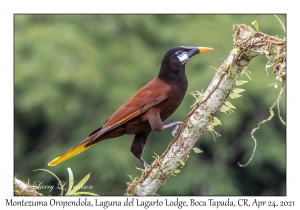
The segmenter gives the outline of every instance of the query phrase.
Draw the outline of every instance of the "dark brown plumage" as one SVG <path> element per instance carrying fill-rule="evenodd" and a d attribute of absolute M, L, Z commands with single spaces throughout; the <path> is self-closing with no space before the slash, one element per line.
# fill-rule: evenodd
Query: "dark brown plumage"
<path fill-rule="evenodd" d="M 163 57 L 160 70 L 158 76 L 156 77 L 138 91 L 126 102 L 107 119 L 103 126 L 92 133 L 84 140 L 66 152 L 49 163 L 48 164 L 49 166 L 53 166 L 70 158 L 80 153 L 99 142 L 106 139 L 113 138 L 126 134 L 133 134 L 134 136 L 131 147 L 131 151 L 144 165 L 148 166 L 141 156 L 149 134 L 153 130 L 160 131 L 163 129 L 174 126 L 174 128 L 172 133 L 174 136 L 181 122 L 174 122 L 163 126 L 163 121 L 173 114 L 182 101 L 187 90 L 188 82 L 185 72 L 185 65 L 189 58 L 197 54 L 212 50 L 212 48 L 202 47 L 175 47 L 168 50 Z"/>

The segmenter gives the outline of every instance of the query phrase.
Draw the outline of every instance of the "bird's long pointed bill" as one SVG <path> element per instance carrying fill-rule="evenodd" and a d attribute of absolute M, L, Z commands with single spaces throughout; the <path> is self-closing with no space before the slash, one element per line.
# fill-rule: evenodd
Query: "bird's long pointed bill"
<path fill-rule="evenodd" d="M 84 147 L 90 142 L 86 142 L 86 143 L 81 144 L 71 149 L 60 156 L 56 158 L 50 162 L 49 161 L 48 166 L 54 166 L 66 160 L 71 158 L 76 155 L 77 155 L 82 152 L 94 145 L 91 145 L 87 147 Z"/>
<path fill-rule="evenodd" d="M 205 47 L 198 47 L 199 53 L 202 53 L 210 51 L 214 49 L 215 48 Z"/>

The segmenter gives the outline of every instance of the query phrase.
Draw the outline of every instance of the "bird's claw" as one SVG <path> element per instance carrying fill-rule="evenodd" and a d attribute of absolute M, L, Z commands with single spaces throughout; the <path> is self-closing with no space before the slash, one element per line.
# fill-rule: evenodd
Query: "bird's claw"
<path fill-rule="evenodd" d="M 145 171 L 149 168 L 150 168 L 150 166 L 141 156 L 137 158 L 143 163 L 141 164 L 143 164 L 145 169 L 143 170 L 141 170 L 141 174 L 143 175 Z"/>
<path fill-rule="evenodd" d="M 146 170 L 150 168 L 150 165 L 145 162 L 144 161 L 144 165 L 145 169 L 143 170 L 141 170 L 141 175 L 143 175 Z"/>
<path fill-rule="evenodd" d="M 176 137 L 176 134 L 179 128 L 179 126 L 180 126 L 184 123 L 179 121 L 177 122 L 176 123 L 176 124 L 173 129 L 172 132 L 172 136 L 175 137 Z"/>
<path fill-rule="evenodd" d="M 144 165 L 145 169 L 149 169 L 150 167 L 150 165 L 148 163 L 144 162 Z"/>

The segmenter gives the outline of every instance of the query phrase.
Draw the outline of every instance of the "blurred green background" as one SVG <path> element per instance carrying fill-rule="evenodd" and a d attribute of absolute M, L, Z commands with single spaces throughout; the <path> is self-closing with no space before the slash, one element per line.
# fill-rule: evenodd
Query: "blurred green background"
<path fill-rule="evenodd" d="M 14 86 L 14 173 L 19 179 L 42 185 L 57 185 L 56 179 L 46 172 L 33 172 L 34 169 L 42 168 L 50 170 L 63 180 L 68 181 L 67 167 L 72 168 L 76 182 L 91 172 L 91 177 L 86 185 L 93 186 L 93 190 L 84 190 L 103 195 L 122 195 L 126 188 L 126 182 L 130 181 L 129 175 L 135 177 L 141 174 L 135 167 L 143 166 L 129 151 L 133 136 L 124 136 L 102 142 L 83 153 L 54 167 L 48 167 L 47 163 L 76 144 L 104 123 L 106 119 L 134 93 L 157 75 L 163 55 L 171 47 L 184 45 L 213 47 L 214 51 L 193 57 L 186 66 L 186 72 L 189 79 L 188 91 L 206 89 L 216 71 L 208 66 L 218 68 L 225 59 L 232 48 L 232 25 L 242 23 L 250 25 L 254 20 L 258 20 L 260 32 L 283 38 L 284 33 L 280 24 L 273 15 L 255 15 L 15 15 Z M 261 121 L 269 116 L 269 108 L 277 98 L 280 89 L 269 86 L 276 80 L 270 68 L 268 77 L 265 70 L 266 58 L 260 57 L 253 60 L 248 67 L 253 80 L 239 87 L 246 89 L 241 98 L 229 101 L 236 107 L 235 113 L 229 116 L 221 112 L 216 115 L 222 122 L 222 126 L 217 126 L 216 131 L 221 135 L 215 143 L 211 134 L 207 133 L 199 139 L 195 146 L 203 150 L 202 154 L 191 153 L 186 165 L 177 176 L 171 176 L 156 193 L 160 195 L 286 195 L 286 127 L 281 124 L 276 111 L 273 120 L 262 125 L 260 130 L 255 133 L 258 145 L 253 161 L 245 168 L 238 167 L 238 162 L 246 163 L 251 156 L 254 145 L 250 132 Z M 160 132 L 151 132 L 143 156 L 147 162 L 152 163 L 154 153 L 161 154 L 172 140 L 171 128 Z M 164 123 L 184 119 L 195 99 L 187 93 L 179 109 Z M 45 195 L 58 195 L 61 190 L 55 189 L 50 192 L 46 190 L 39 190 Z M 285 93 L 281 101 L 281 114 L 285 120 Z M 277 15 L 285 23 L 286 15 Z"/>

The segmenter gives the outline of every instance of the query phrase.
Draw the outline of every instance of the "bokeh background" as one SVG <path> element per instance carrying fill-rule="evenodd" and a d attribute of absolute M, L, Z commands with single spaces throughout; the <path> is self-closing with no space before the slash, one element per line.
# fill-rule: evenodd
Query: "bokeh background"
<path fill-rule="evenodd" d="M 281 38 L 285 36 L 281 26 L 273 15 L 87 15 L 20 15 L 14 15 L 14 68 L 14 174 L 20 179 L 31 183 L 38 182 L 42 185 L 57 185 L 55 178 L 46 172 L 32 170 L 42 168 L 50 170 L 63 180 L 68 181 L 67 167 L 72 168 L 76 182 L 89 173 L 92 175 L 86 185 L 93 186 L 93 190 L 84 190 L 103 195 L 123 195 L 127 182 L 131 181 L 128 175 L 135 177 L 141 174 L 135 167 L 143 167 L 140 163 L 129 151 L 133 136 L 125 136 L 102 142 L 81 154 L 54 167 L 48 167 L 47 163 L 83 139 L 90 133 L 102 125 L 106 119 L 136 91 L 157 75 L 161 60 L 166 50 L 174 46 L 186 45 L 214 47 L 214 51 L 193 57 L 186 66 L 186 72 L 189 79 L 188 91 L 206 89 L 216 71 L 208 66 L 218 68 L 225 59 L 232 48 L 232 25 L 242 23 L 250 25 L 252 21 L 258 20 L 260 31 Z M 260 57 L 253 60 L 248 67 L 252 80 L 240 87 L 246 89 L 241 98 L 229 101 L 236 107 L 235 113 L 229 116 L 223 113 L 215 115 L 222 121 L 222 126 L 217 126 L 216 131 L 221 135 L 215 142 L 211 133 L 207 133 L 199 139 L 195 146 L 204 151 L 200 154 L 190 152 L 190 157 L 179 174 L 168 179 L 165 186 L 161 186 L 156 193 L 160 195 L 286 195 L 286 127 L 281 124 L 276 110 L 273 120 L 262 125 L 260 130 L 255 133 L 258 145 L 254 158 L 248 166 L 243 168 L 238 166 L 238 162 L 246 163 L 251 156 L 254 145 L 250 132 L 261 121 L 269 116 L 269 108 L 277 98 L 280 89 L 269 85 L 276 81 L 271 69 L 265 72 L 266 58 Z M 152 162 L 154 153 L 161 154 L 172 140 L 171 128 L 160 132 L 151 132 L 143 156 L 148 163 Z M 187 93 L 179 109 L 165 123 L 184 119 L 195 99 Z M 280 103 L 280 111 L 285 120 L 285 93 Z M 45 195 L 58 195 L 61 190 L 55 189 L 50 192 L 46 190 L 39 190 Z M 285 23 L 286 15 L 277 15 Z"/>

